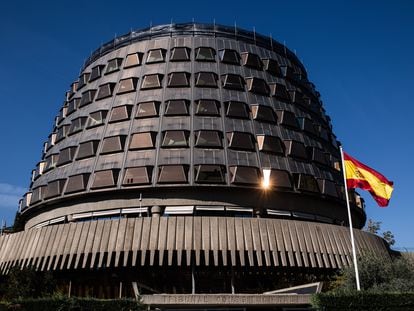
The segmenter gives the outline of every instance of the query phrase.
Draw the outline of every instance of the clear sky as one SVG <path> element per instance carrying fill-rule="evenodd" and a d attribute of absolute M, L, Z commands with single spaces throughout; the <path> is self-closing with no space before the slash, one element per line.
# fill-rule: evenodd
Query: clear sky
<path fill-rule="evenodd" d="M 54 118 L 63 103 L 65 91 L 78 76 L 80 68 L 86 57 L 103 43 L 130 30 L 160 24 L 192 21 L 233 25 L 272 36 L 297 53 L 307 69 L 310 79 L 321 93 L 324 106 L 331 117 L 335 133 L 343 144 L 346 151 L 364 163 L 376 169 L 395 182 L 395 191 L 388 208 L 380 209 L 367 192 L 360 192 L 366 200 L 368 217 L 381 222 L 383 230 L 391 230 L 395 235 L 398 247 L 414 249 L 414 209 L 411 196 L 414 191 L 413 144 L 414 83 L 414 1 L 392 0 L 360 1 L 223 1 L 65 1 L 24 1 L 14 0 L 0 2 L 0 57 L 2 70 L 0 76 L 0 134 L 1 144 L 0 161 L 3 165 L 0 175 L 0 219 L 6 219 L 8 224 L 12 222 L 19 198 L 27 190 L 31 171 L 40 159 L 42 146 L 51 131 Z"/>

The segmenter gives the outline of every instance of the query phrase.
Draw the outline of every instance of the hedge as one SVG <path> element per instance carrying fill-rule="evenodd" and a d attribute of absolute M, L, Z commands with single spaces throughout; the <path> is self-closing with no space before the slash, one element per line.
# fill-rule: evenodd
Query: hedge
<path fill-rule="evenodd" d="M 378 311 L 399 310 L 414 310 L 414 292 L 402 293 L 395 293 L 362 291 L 360 292 L 334 292 L 315 294 L 312 298 L 312 306 L 318 310 L 328 311 L 333 310 L 341 311 L 345 310 Z"/>
<path fill-rule="evenodd" d="M 116 299 L 110 300 L 90 298 L 81 298 L 51 297 L 46 298 L 31 298 L 13 301 L 14 302 L 0 302 L 0 311 L 18 310 L 19 311 L 53 311 L 57 310 L 64 311 L 90 311 L 94 310 L 101 311 L 115 311 L 119 310 L 128 311 L 136 311 L 147 310 L 144 306 L 135 300 L 131 299 Z"/>

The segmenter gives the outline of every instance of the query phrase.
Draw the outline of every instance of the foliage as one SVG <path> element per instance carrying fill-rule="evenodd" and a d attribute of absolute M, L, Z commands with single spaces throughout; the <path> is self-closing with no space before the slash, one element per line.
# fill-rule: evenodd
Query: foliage
<path fill-rule="evenodd" d="M 368 219 L 367 223 L 364 229 L 367 233 L 368 232 L 375 234 L 379 234 L 381 230 L 381 226 L 382 222 L 371 220 L 373 219 Z M 394 234 L 391 231 L 387 230 L 382 232 L 382 236 L 387 243 L 391 246 L 395 244 Z"/>
<path fill-rule="evenodd" d="M 395 244 L 394 234 L 391 231 L 387 230 L 382 233 L 384 240 L 386 240 L 387 241 L 390 246 L 391 244 L 391 246 Z"/>

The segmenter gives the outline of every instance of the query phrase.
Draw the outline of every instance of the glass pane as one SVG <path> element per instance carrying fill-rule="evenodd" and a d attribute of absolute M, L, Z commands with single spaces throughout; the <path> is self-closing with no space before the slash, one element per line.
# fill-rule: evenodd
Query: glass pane
<path fill-rule="evenodd" d="M 93 66 L 92 71 L 90 77 L 89 82 L 93 81 L 101 77 L 102 71 L 102 69 L 106 66 L 102 65 L 99 65 L 94 67 Z"/>
<path fill-rule="evenodd" d="M 90 114 L 87 124 L 87 126 L 88 128 L 101 125 L 104 123 L 107 115 L 107 111 L 105 110 L 103 111 L 98 111 Z"/>
<path fill-rule="evenodd" d="M 217 78 L 214 72 L 201 72 L 197 74 L 196 81 L 196 86 L 201 87 L 217 87 Z"/>
<path fill-rule="evenodd" d="M 172 49 L 171 61 L 185 61 L 189 60 L 189 53 L 188 48 L 182 47 L 177 47 Z"/>
<path fill-rule="evenodd" d="M 95 141 L 90 141 L 84 142 L 79 145 L 79 150 L 76 159 L 81 159 L 95 156 L 99 142 L 99 140 L 93 140 Z"/>
<path fill-rule="evenodd" d="M 129 119 L 131 110 L 132 109 L 131 106 L 121 106 L 113 108 L 111 117 L 109 121 L 110 122 L 115 122 L 127 120 Z"/>
<path fill-rule="evenodd" d="M 236 101 L 230 101 L 225 104 L 227 104 L 226 117 L 243 118 L 249 118 L 249 115 L 247 107 L 245 103 Z"/>
<path fill-rule="evenodd" d="M 94 176 L 94 180 L 91 188 L 93 189 L 107 187 L 115 186 L 117 182 L 118 176 L 118 171 L 116 170 L 104 170 L 106 171 L 101 171 L 95 172 Z"/>
<path fill-rule="evenodd" d="M 281 71 L 277 62 L 278 61 L 276 61 L 272 59 L 263 59 L 264 70 L 265 70 L 271 74 L 277 76 L 281 76 Z"/>
<path fill-rule="evenodd" d="M 169 75 L 168 86 L 171 87 L 184 87 L 189 86 L 189 82 L 188 78 L 189 74 L 184 72 L 176 72 L 174 73 L 170 73 Z"/>
<path fill-rule="evenodd" d="M 48 183 L 46 190 L 45 198 L 50 198 L 58 196 L 62 193 L 63 188 L 65 181 L 63 178 L 62 180 L 58 180 Z"/>
<path fill-rule="evenodd" d="M 256 69 L 261 70 L 262 66 L 262 63 L 258 55 L 251 53 L 242 53 L 241 56 L 243 65 L 248 67 Z"/>
<path fill-rule="evenodd" d="M 133 134 L 130 142 L 129 149 L 131 150 L 135 150 L 153 148 L 155 147 L 155 137 L 156 133 L 152 132 L 148 132 L 144 133 L 137 133 Z"/>
<path fill-rule="evenodd" d="M 226 63 L 239 65 L 239 59 L 240 59 L 238 54 L 236 51 L 228 49 L 227 49 L 219 51 L 220 55 L 221 62 Z"/>
<path fill-rule="evenodd" d="M 118 58 L 114 59 L 113 59 L 108 62 L 107 71 L 106 69 L 106 74 L 111 73 L 115 71 L 119 70 L 120 67 L 122 62 L 122 59 Z"/>
<path fill-rule="evenodd" d="M 56 142 L 57 142 L 65 138 L 67 134 L 70 127 L 70 125 L 64 125 L 59 128 L 58 129 L 56 137 Z"/>
<path fill-rule="evenodd" d="M 86 85 L 90 77 L 91 73 L 86 73 L 82 74 L 79 78 L 78 86 L 78 90 L 82 88 L 82 87 Z"/>
<path fill-rule="evenodd" d="M 130 79 L 126 79 L 120 80 L 119 85 L 118 94 L 121 94 L 129 92 L 135 91 L 136 87 L 136 79 L 132 78 L 128 78 Z"/>
<path fill-rule="evenodd" d="M 83 128 L 86 122 L 87 117 L 82 117 L 73 120 L 68 134 L 70 135 L 78 132 L 83 130 Z"/>
<path fill-rule="evenodd" d="M 297 187 L 300 190 L 308 191 L 313 192 L 319 192 L 319 189 L 318 184 L 316 180 L 312 175 L 300 174 L 294 174 Z"/>
<path fill-rule="evenodd" d="M 197 49 L 196 56 L 196 60 L 199 61 L 215 61 L 215 50 L 211 48 L 207 47 L 201 47 Z"/>
<path fill-rule="evenodd" d="M 188 104 L 186 100 L 169 100 L 167 103 L 166 112 L 165 110 L 165 115 L 171 116 L 178 115 L 187 115 L 189 114 L 188 109 Z"/>
<path fill-rule="evenodd" d="M 108 84 L 101 85 L 99 88 L 97 97 L 96 100 L 106 98 L 112 96 L 113 89 L 115 84 L 113 83 L 106 83 Z"/>
<path fill-rule="evenodd" d="M 280 110 L 275 112 L 277 113 L 280 123 L 282 125 L 294 128 L 298 128 L 298 123 L 295 114 L 289 111 L 286 111 Z"/>
<path fill-rule="evenodd" d="M 200 165 L 196 166 L 196 176 L 195 181 L 198 183 L 223 183 L 225 182 L 224 169 L 222 166 L 218 165 Z"/>
<path fill-rule="evenodd" d="M 219 114 L 218 106 L 217 105 L 217 101 L 213 100 L 201 99 L 197 101 L 197 106 L 196 115 L 201 115 L 218 116 Z"/>
<path fill-rule="evenodd" d="M 142 53 L 135 53 L 127 55 L 127 57 L 125 63 L 124 68 L 128 68 L 136 66 L 141 65 Z"/>
<path fill-rule="evenodd" d="M 274 112 L 272 108 L 267 106 L 261 105 L 253 105 L 252 108 L 253 119 L 272 123 L 276 123 L 276 117 Z"/>
<path fill-rule="evenodd" d="M 58 166 L 66 164 L 72 161 L 74 157 L 75 152 L 77 148 L 75 147 L 70 147 L 68 148 L 62 149 L 59 154 L 59 158 L 57 163 L 56 166 Z"/>
<path fill-rule="evenodd" d="M 284 154 L 284 150 L 282 141 L 278 137 L 266 135 L 258 135 L 257 138 L 259 149 L 260 151 L 279 154 Z"/>
<path fill-rule="evenodd" d="M 152 102 L 147 102 L 139 103 L 136 115 L 136 118 L 141 118 L 158 116 L 158 112 L 159 102 L 151 101 Z"/>
<path fill-rule="evenodd" d="M 159 175 L 158 180 L 159 183 L 186 183 L 187 181 L 187 169 L 182 165 L 169 165 L 167 166 L 161 166 Z"/>
<path fill-rule="evenodd" d="M 44 171 L 45 173 L 48 170 L 53 169 L 55 167 L 58 160 L 59 155 L 57 154 L 53 154 L 49 156 L 45 159 L 46 161 Z"/>
<path fill-rule="evenodd" d="M 91 103 L 93 100 L 95 96 L 96 90 L 90 90 L 83 93 L 80 102 L 79 107 L 82 107 Z"/>
<path fill-rule="evenodd" d="M 135 167 L 131 168 L 127 168 L 125 174 L 124 178 L 123 183 L 124 186 L 128 185 L 132 185 L 147 184 L 151 183 L 152 168 L 150 167 Z"/>
<path fill-rule="evenodd" d="M 79 98 L 75 98 L 71 100 L 68 104 L 68 106 L 66 114 L 69 115 L 75 111 L 77 108 L 78 110 L 78 106 L 80 102 L 80 99 Z"/>
<path fill-rule="evenodd" d="M 302 159 L 307 159 L 307 154 L 306 149 L 303 143 L 296 141 L 290 140 L 292 141 L 284 141 L 286 147 L 287 155 L 290 156 Z"/>
<path fill-rule="evenodd" d="M 225 88 L 237 90 L 244 90 L 244 81 L 242 77 L 238 75 L 232 74 L 229 74 L 222 76 L 223 87 Z"/>
<path fill-rule="evenodd" d="M 292 188 L 292 185 L 290 176 L 289 172 L 282 170 L 277 170 L 273 169 L 271 170 L 270 179 L 270 185 L 271 187 L 282 188 Z"/>
<path fill-rule="evenodd" d="M 148 89 L 157 88 L 161 87 L 160 75 L 158 74 L 154 74 L 152 75 L 148 75 L 144 76 L 142 86 L 141 88 L 144 89 Z"/>
<path fill-rule="evenodd" d="M 163 144 L 162 142 L 162 147 L 187 147 L 188 145 L 186 135 L 184 131 L 166 131 L 164 135 Z"/>
<path fill-rule="evenodd" d="M 146 62 L 148 63 L 163 62 L 164 60 L 165 51 L 161 49 L 155 49 L 157 50 L 152 50 L 148 51 L 147 60 Z"/>
<path fill-rule="evenodd" d="M 126 136 L 115 136 L 111 137 L 108 137 L 104 138 L 101 153 L 102 154 L 110 153 L 119 152 L 123 151 L 124 147 L 124 143 L 126 138 Z"/>
<path fill-rule="evenodd" d="M 232 166 L 228 169 L 230 170 L 230 175 L 231 183 L 238 184 L 258 184 L 259 182 L 259 171 L 258 169 L 254 167 L 236 166 Z"/>
<path fill-rule="evenodd" d="M 219 132 L 215 131 L 198 131 L 196 134 L 196 142 L 195 146 L 198 147 L 218 148 L 222 147 L 222 141 L 221 141 Z"/>
<path fill-rule="evenodd" d="M 86 189 L 90 174 L 80 174 L 78 175 L 70 176 L 68 180 L 66 188 L 65 193 L 71 193 L 86 190 Z"/>
<path fill-rule="evenodd" d="M 255 78 L 246 78 L 246 82 L 248 87 L 248 91 L 262 95 L 269 95 L 270 90 L 267 84 L 263 79 Z"/>
<path fill-rule="evenodd" d="M 250 133 L 240 132 L 230 132 L 232 133 L 227 133 L 227 137 L 229 141 L 229 148 L 235 149 L 246 150 L 255 150 L 253 141 L 252 136 Z"/>
<path fill-rule="evenodd" d="M 271 83 L 270 86 L 271 91 L 271 95 L 283 101 L 289 101 L 290 103 L 290 97 L 285 85 L 278 83 Z"/>

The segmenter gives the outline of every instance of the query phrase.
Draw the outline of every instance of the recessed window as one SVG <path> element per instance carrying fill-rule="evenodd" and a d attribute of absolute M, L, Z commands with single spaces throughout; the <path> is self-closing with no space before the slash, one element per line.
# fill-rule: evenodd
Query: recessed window
<path fill-rule="evenodd" d="M 277 110 L 276 113 L 278 117 L 279 123 L 279 124 L 296 129 L 299 127 L 295 114 L 292 112 L 284 110 Z"/>
<path fill-rule="evenodd" d="M 128 54 L 126 58 L 124 68 L 129 68 L 141 65 L 142 63 L 142 58 L 143 54 L 138 52 L 136 53 Z"/>
<path fill-rule="evenodd" d="M 76 192 L 85 191 L 87 186 L 90 175 L 89 173 L 83 173 L 85 174 L 81 174 L 70 176 L 68 179 L 65 191 L 65 193 L 72 193 Z"/>
<path fill-rule="evenodd" d="M 196 60 L 199 61 L 215 61 L 215 57 L 216 53 L 214 49 L 209 47 L 200 47 L 196 49 Z"/>
<path fill-rule="evenodd" d="M 78 89 L 78 81 L 76 81 L 72 83 L 70 87 L 69 96 L 70 97 L 74 95 Z"/>
<path fill-rule="evenodd" d="M 292 189 L 292 184 L 291 177 L 288 171 L 283 170 L 271 169 L 269 183 L 271 187 L 280 188 L 287 188 Z"/>
<path fill-rule="evenodd" d="M 167 116 L 171 116 L 188 115 L 189 113 L 188 106 L 189 104 L 187 100 L 182 99 L 179 99 L 175 100 L 170 100 L 166 102 L 165 115 Z"/>
<path fill-rule="evenodd" d="M 185 72 L 173 72 L 168 75 L 168 87 L 187 87 L 190 85 L 189 78 L 190 74 Z"/>
<path fill-rule="evenodd" d="M 118 169 L 114 169 L 112 170 L 108 170 L 98 171 L 94 173 L 93 182 L 91 188 L 94 189 L 110 187 L 112 187 L 116 186 L 118 179 L 119 174 L 119 170 Z"/>
<path fill-rule="evenodd" d="M 238 65 L 240 64 L 240 57 L 238 53 L 234 50 L 229 49 L 219 50 L 219 54 L 221 62 L 224 63 Z"/>
<path fill-rule="evenodd" d="M 105 66 L 103 65 L 99 65 L 94 67 L 93 66 L 89 80 L 89 82 L 93 81 L 101 77 L 102 76 L 102 72 Z"/>
<path fill-rule="evenodd" d="M 150 101 L 148 102 L 142 102 L 138 104 L 138 106 L 136 114 L 136 118 L 143 118 L 154 117 L 158 116 L 159 112 L 159 110 L 160 102 L 156 101 Z"/>
<path fill-rule="evenodd" d="M 105 154 L 112 153 L 121 152 L 125 149 L 124 148 L 126 137 L 125 135 L 119 135 L 121 136 L 117 136 L 107 137 L 103 139 L 103 144 L 101 152 L 101 154 Z"/>
<path fill-rule="evenodd" d="M 64 103 L 64 106 L 60 109 L 58 117 L 55 119 L 55 123 L 56 125 L 61 123 L 68 114 L 67 112 L 68 110 L 67 103 Z"/>
<path fill-rule="evenodd" d="M 281 76 L 281 71 L 279 65 L 277 61 L 272 59 L 263 59 L 263 69 L 269 73 L 275 76 Z"/>
<path fill-rule="evenodd" d="M 171 50 L 171 54 L 170 61 L 189 61 L 190 59 L 190 49 L 185 47 L 176 47 Z"/>
<path fill-rule="evenodd" d="M 244 132 L 228 132 L 227 135 L 228 143 L 228 147 L 232 149 L 242 150 L 253 151 L 255 150 L 253 137 L 250 133 Z"/>
<path fill-rule="evenodd" d="M 271 96 L 275 97 L 283 101 L 290 102 L 290 97 L 285 85 L 278 83 L 270 83 Z"/>
<path fill-rule="evenodd" d="M 115 86 L 115 83 L 107 83 L 100 86 L 99 87 L 98 93 L 96 99 L 96 100 L 105 99 L 103 98 L 111 97 Z"/>
<path fill-rule="evenodd" d="M 81 117 L 74 119 L 71 124 L 68 134 L 69 135 L 75 134 L 76 133 L 82 131 L 86 123 L 87 117 Z"/>
<path fill-rule="evenodd" d="M 308 107 L 310 104 L 310 99 L 302 93 L 300 91 L 296 90 L 291 92 L 292 98 L 292 102 L 296 104 L 298 104 L 304 106 L 308 108 Z"/>
<path fill-rule="evenodd" d="M 308 147 L 307 149 L 308 151 L 309 159 L 319 164 L 325 165 L 329 165 L 329 162 L 326 154 L 321 149 L 313 147 Z"/>
<path fill-rule="evenodd" d="M 62 194 L 63 188 L 66 180 L 64 179 L 60 179 L 48 183 L 46 192 L 45 197 L 45 199 L 56 197 Z"/>
<path fill-rule="evenodd" d="M 83 93 L 82 94 L 80 102 L 79 107 L 82 107 L 87 105 L 91 103 L 92 103 L 96 93 L 96 90 L 89 90 Z"/>
<path fill-rule="evenodd" d="M 188 179 L 188 167 L 183 165 L 168 165 L 164 166 L 161 166 L 159 170 L 158 183 L 187 183 Z"/>
<path fill-rule="evenodd" d="M 252 112 L 253 118 L 255 120 L 262 121 L 272 123 L 276 123 L 276 116 L 272 108 L 268 106 L 260 105 L 254 105 L 250 107 Z"/>
<path fill-rule="evenodd" d="M 325 179 L 318 179 L 318 183 L 319 189 L 320 189 L 322 194 L 333 197 L 338 198 L 339 196 L 337 190 L 336 184 L 333 181 Z"/>
<path fill-rule="evenodd" d="M 230 166 L 229 169 L 230 175 L 230 179 L 232 184 L 258 184 L 260 181 L 260 174 L 259 169 L 255 167 L 239 166 Z"/>
<path fill-rule="evenodd" d="M 164 139 L 163 137 L 162 147 L 166 148 L 169 147 L 173 148 L 188 147 L 188 131 L 176 130 L 171 130 L 173 131 L 168 131 L 164 132 Z"/>
<path fill-rule="evenodd" d="M 249 111 L 247 106 L 244 102 L 234 101 L 230 101 L 225 103 L 226 105 L 226 115 L 227 117 L 248 119 L 249 117 Z"/>
<path fill-rule="evenodd" d="M 105 74 L 109 74 L 119 70 L 121 66 L 123 58 L 115 58 L 108 61 L 108 63 L 107 68 Z"/>
<path fill-rule="evenodd" d="M 307 154 L 305 146 L 302 142 L 291 140 L 284 140 L 285 147 L 286 151 L 286 155 L 292 157 L 306 160 L 307 158 Z"/>
<path fill-rule="evenodd" d="M 295 185 L 298 190 L 310 192 L 319 193 L 319 189 L 318 184 L 314 176 L 306 174 L 292 174 L 294 175 Z"/>
<path fill-rule="evenodd" d="M 262 62 L 258 55 L 252 53 L 246 52 L 245 53 L 241 53 L 242 64 L 247 67 L 249 67 L 257 70 L 261 70 L 263 66 Z"/>
<path fill-rule="evenodd" d="M 52 154 L 45 158 L 45 163 L 44 172 L 45 172 L 54 168 L 55 168 L 59 157 L 59 154 Z"/>
<path fill-rule="evenodd" d="M 132 106 L 130 105 L 122 105 L 124 106 L 119 106 L 112 109 L 112 113 L 109 121 L 110 123 L 123 121 L 131 119 L 130 118 L 131 113 L 132 109 Z"/>
<path fill-rule="evenodd" d="M 317 132 L 311 119 L 303 117 L 298 117 L 297 119 L 300 127 L 302 130 L 308 133 L 315 135 L 317 135 Z"/>
<path fill-rule="evenodd" d="M 151 183 L 152 175 L 152 169 L 154 169 L 150 166 L 145 166 L 143 167 L 134 167 L 126 168 L 126 170 L 123 181 L 123 185 L 126 186 L 140 185 L 145 184 L 149 184 Z"/>
<path fill-rule="evenodd" d="M 267 135 L 257 135 L 257 139 L 258 145 L 260 151 L 265 152 L 277 154 L 284 154 L 284 145 L 280 139 L 279 137 Z"/>
<path fill-rule="evenodd" d="M 221 76 L 221 79 L 223 87 L 227 89 L 237 90 L 244 91 L 244 80 L 240 75 L 232 74 L 226 74 Z"/>
<path fill-rule="evenodd" d="M 58 135 L 54 132 L 49 135 L 47 145 L 47 149 L 50 149 L 54 144 L 55 146 L 56 140 L 56 136 Z"/>
<path fill-rule="evenodd" d="M 293 67 L 289 66 L 285 66 L 287 67 L 284 67 L 284 75 L 286 79 L 293 80 L 293 81 L 297 80 L 297 76 Z"/>
<path fill-rule="evenodd" d="M 74 158 L 76 151 L 77 147 L 75 146 L 71 147 L 68 147 L 60 151 L 59 156 L 58 163 L 57 161 L 56 166 L 60 166 L 71 162 L 75 159 Z"/>
<path fill-rule="evenodd" d="M 166 50 L 164 49 L 155 49 L 148 51 L 148 53 L 146 63 L 151 64 L 149 63 L 153 63 L 164 62 L 165 60 Z"/>
<path fill-rule="evenodd" d="M 80 102 L 80 98 L 74 98 L 70 100 L 68 104 L 66 115 L 70 115 L 71 114 L 78 109 Z"/>
<path fill-rule="evenodd" d="M 250 92 L 262 95 L 268 96 L 270 91 L 269 87 L 266 82 L 265 80 L 259 78 L 253 77 L 249 78 L 246 78 L 246 82 L 248 90 Z"/>
<path fill-rule="evenodd" d="M 219 116 L 220 114 L 218 106 L 218 102 L 216 100 L 206 99 L 201 99 L 196 101 L 196 110 L 195 114 L 197 115 L 204 116 Z"/>
<path fill-rule="evenodd" d="M 195 132 L 196 138 L 195 147 L 208 148 L 221 148 L 222 146 L 222 141 L 220 132 L 216 131 L 205 130 L 201 130 Z"/>
<path fill-rule="evenodd" d="M 215 73 L 211 72 L 200 72 L 196 74 L 195 81 L 195 85 L 198 87 L 217 87 L 217 76 Z"/>
<path fill-rule="evenodd" d="M 30 202 L 30 206 L 31 205 L 40 201 L 43 200 L 44 197 L 47 191 L 47 187 L 48 186 L 45 185 L 37 187 L 32 190 L 32 194 Z"/>
<path fill-rule="evenodd" d="M 132 135 L 129 147 L 129 150 L 135 150 L 148 149 L 155 148 L 156 132 L 144 132 L 142 133 L 136 133 Z"/>
<path fill-rule="evenodd" d="M 78 83 L 78 87 L 77 90 L 79 90 L 87 84 L 89 80 L 91 73 L 82 73 L 84 74 L 80 75 Z"/>
<path fill-rule="evenodd" d="M 122 94 L 132 92 L 134 92 L 136 89 L 138 79 L 136 78 L 126 78 L 128 79 L 123 79 L 119 81 L 119 85 L 117 94 Z"/>
<path fill-rule="evenodd" d="M 143 77 L 142 86 L 141 84 L 141 89 L 146 90 L 146 89 L 150 89 L 161 88 L 162 75 L 160 74 L 150 74 L 152 75 L 147 75 Z"/>
<path fill-rule="evenodd" d="M 225 183 L 225 170 L 224 166 L 220 165 L 196 165 L 195 168 L 195 182 L 198 183 Z"/>
<path fill-rule="evenodd" d="M 87 122 L 87 128 L 90 128 L 98 126 L 103 125 L 107 116 L 108 111 L 106 110 L 100 110 L 102 111 L 97 111 L 90 114 L 88 119 Z"/>
<path fill-rule="evenodd" d="M 63 125 L 58 128 L 55 142 L 57 143 L 58 142 L 65 138 L 67 136 L 70 126 L 71 125 Z"/>
<path fill-rule="evenodd" d="M 90 140 L 92 141 L 88 141 L 80 143 L 78 153 L 76 159 L 77 160 L 92 157 L 96 155 L 97 149 L 99 144 L 99 140 Z"/>

